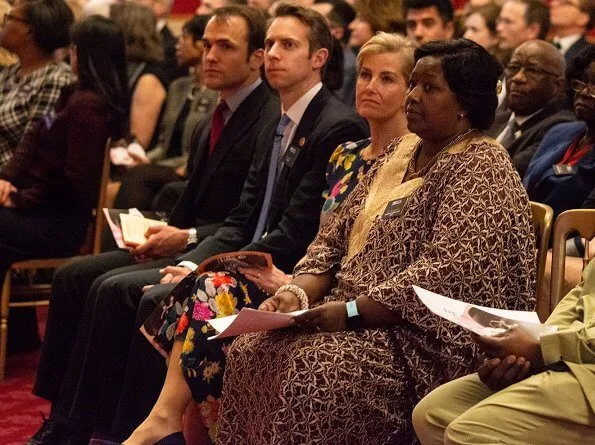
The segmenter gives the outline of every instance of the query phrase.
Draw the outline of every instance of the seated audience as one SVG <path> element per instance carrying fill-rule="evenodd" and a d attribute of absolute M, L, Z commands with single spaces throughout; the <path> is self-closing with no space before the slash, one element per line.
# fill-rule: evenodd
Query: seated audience
<path fill-rule="evenodd" d="M 421 45 L 430 41 L 452 39 L 454 31 L 454 12 L 450 0 L 404 0 L 404 4 L 407 36 L 416 42 L 417 45 Z"/>
<path fill-rule="evenodd" d="M 475 337 L 488 359 L 479 369 L 477 374 L 470 375 L 441 386 L 424 398 L 416 407 L 412 415 L 415 430 L 422 445 L 441 444 L 533 444 L 537 445 L 595 443 L 595 402 L 593 388 L 595 377 L 595 313 L 595 260 L 592 260 L 584 272 L 582 282 L 563 298 L 545 323 L 558 327 L 556 332 L 543 335 L 537 340 L 517 327 L 495 337 Z"/>
<path fill-rule="evenodd" d="M 205 26 L 210 16 L 195 16 L 183 26 L 176 53 L 179 65 L 194 68 L 193 75 L 175 80 L 170 86 L 164 111 L 160 122 L 158 141 L 155 147 L 146 153 L 151 164 L 141 164 L 126 171 L 122 177 L 122 183 L 114 202 L 113 208 L 125 208 L 154 209 L 153 201 L 164 185 L 170 182 L 187 179 L 192 172 L 193 159 L 188 156 L 194 151 L 191 143 L 193 132 L 200 123 L 208 120 L 217 102 L 218 93 L 203 86 L 202 58 L 204 50 L 202 40 Z M 171 211 L 175 202 L 174 200 L 169 207 L 156 209 Z"/>
<path fill-rule="evenodd" d="M 279 91 L 284 117 L 273 121 L 275 128 L 267 128 L 263 135 L 267 151 L 258 152 L 246 181 L 240 202 L 215 234 L 199 243 L 196 247 L 178 258 L 178 266 L 163 268 L 162 284 L 152 287 L 142 296 L 136 317 L 140 325 L 155 308 L 155 303 L 164 300 L 171 289 L 197 265 L 213 255 L 240 250 L 254 250 L 271 254 L 273 261 L 282 272 L 288 273 L 302 256 L 318 229 L 322 204 L 321 194 L 325 187 L 325 171 L 331 154 L 341 142 L 361 140 L 368 135 L 366 123 L 351 109 L 336 99 L 321 82 L 321 73 L 330 52 L 331 38 L 330 30 L 324 17 L 315 11 L 282 2 L 276 9 L 276 15 L 269 27 L 265 47 L 266 76 L 269 83 Z M 139 424 L 142 418 L 129 430 L 129 421 L 142 413 L 147 416 L 158 395 L 147 381 L 154 382 L 157 375 L 157 390 L 162 386 L 164 377 L 162 358 L 143 337 L 139 331 L 134 336 L 113 432 L 118 436 L 128 429 L 127 436 Z M 123 321 L 130 315 L 129 309 L 119 310 L 123 300 L 112 293 L 101 293 L 92 296 L 97 307 L 111 307 L 106 311 L 96 310 L 92 318 L 99 317 L 91 324 L 89 332 L 80 334 L 82 349 L 101 350 L 107 337 L 117 339 L 109 343 L 128 344 L 134 320 Z M 115 369 L 120 369 L 120 365 L 99 363 L 97 369 L 95 359 L 81 362 L 83 381 L 106 385 Z M 74 399 L 75 406 L 93 403 L 96 386 L 79 384 Z M 276 159 L 274 153 L 284 148 L 287 154 Z M 255 298 L 265 295 L 252 284 Z M 118 319 L 102 316 L 114 311 L 119 314 Z M 157 371 L 147 376 L 147 362 Z M 148 410 L 144 411 L 146 400 L 154 395 Z M 283 44 L 287 41 L 294 41 L 295 45 L 288 48 Z M 143 391 L 137 391 L 139 380 L 143 382 Z M 76 349 L 73 356 L 82 357 Z M 125 284 L 127 292 L 132 286 Z M 274 174 L 277 167 L 281 172 Z"/>
<path fill-rule="evenodd" d="M 259 78 L 264 46 L 264 19 L 251 8 L 218 9 L 205 29 L 204 82 L 208 87 L 220 91 L 223 101 L 213 116 L 224 121 L 223 129 L 212 124 L 210 131 L 196 136 L 202 147 L 196 158 L 205 168 L 195 168 L 189 186 L 170 217 L 182 222 L 178 226 L 151 232 L 150 240 L 132 254 L 161 259 L 137 265 L 133 256 L 121 251 L 73 262 L 56 272 L 46 338 L 35 392 L 53 400 L 52 416 L 43 428 L 57 434 L 89 436 L 91 430 L 108 433 L 114 418 L 119 424 L 114 429 L 129 434 L 148 413 L 158 395 L 162 380 L 152 385 L 154 377 L 161 378 L 161 368 L 165 368 L 157 353 L 155 374 L 145 372 L 152 357 L 127 363 L 142 368 L 130 381 L 126 380 L 127 356 L 138 310 L 142 322 L 174 285 L 158 285 L 143 294 L 144 285 L 159 283 L 162 271 L 170 281 L 173 271 L 186 274 L 191 270 L 173 266 L 186 259 L 199 263 L 212 254 L 238 250 L 245 245 L 272 253 L 280 266 L 288 271 L 302 255 L 318 228 L 325 169 L 331 153 L 341 141 L 362 139 L 368 134 L 364 123 L 354 112 L 334 98 L 320 83 L 320 75 L 330 43 L 326 39 L 324 52 L 313 50 L 309 57 L 308 33 L 301 29 L 299 50 L 294 59 L 283 52 L 272 51 L 275 70 L 269 82 L 288 89 L 287 108 L 299 102 L 290 115 L 302 125 L 288 124 L 287 135 L 293 147 L 300 147 L 294 160 L 281 157 L 281 175 L 271 175 L 271 151 L 281 108 Z M 318 32 L 331 34 L 323 17 L 311 11 Z M 269 176 L 271 191 L 274 180 L 281 181 L 265 207 L 263 203 Z M 136 391 L 140 381 L 151 380 L 143 389 L 140 399 L 128 396 L 127 390 Z M 240 191 L 240 201 L 221 228 L 221 212 L 237 204 Z M 244 184 L 235 172 L 252 167 Z M 186 254 L 178 256 L 179 249 L 189 250 Z M 259 236 L 254 236 L 260 219 Z M 99 306 L 111 307 L 105 313 Z M 73 317 L 83 321 L 72 324 Z M 227 199 L 226 193 L 238 193 Z"/>
<path fill-rule="evenodd" d="M 570 110 L 565 109 L 565 102 L 562 98 L 565 88 L 565 63 L 561 54 L 550 43 L 540 40 L 533 40 L 521 44 L 514 52 L 509 63 L 505 69 L 506 85 L 506 104 L 508 108 L 507 119 L 491 127 L 489 134 L 495 137 L 509 152 L 513 164 L 522 178 L 530 162 L 545 134 L 551 127 L 560 123 L 574 120 L 574 116 Z"/>
<path fill-rule="evenodd" d="M 554 37 L 552 42 L 560 51 L 564 56 L 568 64 L 583 50 L 591 44 L 584 38 L 595 23 L 595 2 L 592 0 L 552 0 L 550 4 L 551 25 L 552 31 Z"/>
<path fill-rule="evenodd" d="M 220 413 L 218 443 L 412 443 L 413 433 L 409 419 L 414 404 L 432 388 L 474 368 L 476 350 L 469 335 L 431 314 L 415 296 L 413 284 L 471 303 L 506 308 L 531 309 L 535 270 L 534 245 L 528 199 L 504 149 L 482 133 L 491 124 L 497 103 L 496 86 L 501 67 L 482 47 L 466 39 L 448 42 L 430 42 L 417 49 L 406 104 L 408 127 L 414 134 L 394 142 L 318 234 L 295 270 L 292 285 L 282 287 L 259 307 L 263 310 L 284 312 L 311 308 L 294 320 L 297 328 L 239 336 L 228 351 Z M 208 362 L 203 369 L 216 370 Z M 202 305 L 200 298 L 189 306 Z"/>
<path fill-rule="evenodd" d="M 327 173 L 328 190 L 322 195 L 327 198 L 322 209 L 321 223 L 341 204 L 378 158 L 408 132 L 405 119 L 404 100 L 413 64 L 413 43 L 402 36 L 380 32 L 361 47 L 358 57 L 358 80 L 356 88 L 356 103 L 359 114 L 367 120 L 370 126 L 371 137 L 357 142 L 341 144 L 331 156 Z M 186 345 L 180 357 L 173 354 L 169 361 L 170 367 L 182 367 L 193 397 L 199 404 L 213 406 L 220 397 L 223 373 L 223 369 L 207 382 L 197 376 L 202 374 L 200 363 L 204 349 L 210 349 L 205 333 L 200 330 L 205 325 L 203 317 L 195 317 L 191 309 L 186 310 L 186 319 L 180 322 L 177 316 L 176 307 L 164 311 L 162 333 L 173 332 L 175 326 L 168 328 L 171 324 L 187 325 L 176 337 L 177 341 L 186 339 L 192 347 Z M 282 285 L 288 284 L 291 278 L 273 265 L 273 269 L 259 268 L 240 268 L 238 273 L 221 272 L 216 275 L 224 285 L 218 289 L 229 293 L 237 304 L 230 307 L 216 306 L 213 316 L 223 316 L 242 307 L 255 307 L 270 294 L 274 294 Z M 186 390 L 187 399 L 178 398 L 174 408 L 166 396 L 177 392 L 170 386 L 164 388 L 153 412 L 132 436 L 131 441 L 147 435 L 148 431 L 157 429 L 161 417 L 176 418 L 181 421 L 181 412 L 190 401 L 190 393 Z M 227 340 L 213 345 L 216 352 L 209 353 L 209 362 L 217 361 L 222 368 L 225 362 L 223 351 L 232 342 Z M 216 426 L 217 410 L 212 410 L 201 419 L 206 429 L 211 430 L 211 439 Z M 172 336 L 160 335 L 154 339 L 166 350 L 171 350 Z M 198 276 L 195 288 L 204 291 L 204 286 L 213 276 L 207 275 L 204 279 Z M 189 329 L 194 333 L 194 338 L 188 338 Z M 171 380 L 166 380 L 166 385 L 172 385 Z M 228 287 L 229 282 L 237 283 Z M 166 299 L 164 306 L 170 305 Z"/>
<path fill-rule="evenodd" d="M 12 262 L 24 259 L 73 255 L 77 253 L 85 238 L 91 217 L 91 210 L 96 206 L 107 138 L 119 138 L 123 135 L 122 120 L 127 112 L 124 38 L 119 28 L 107 19 L 92 17 L 78 24 L 73 31 L 70 58 L 74 72 L 78 77 L 78 83 L 63 88 L 54 113 L 47 115 L 35 129 L 33 133 L 22 142 L 18 149 L 28 161 L 24 163 L 16 157 L 12 158 L 0 174 L 0 277 L 0 281 Z M 102 46 L 96 44 L 101 40 Z"/>
<path fill-rule="evenodd" d="M 164 57 L 162 42 L 156 28 L 156 19 L 151 9 L 133 2 L 114 3 L 110 7 L 110 17 L 123 28 L 126 38 L 128 65 L 128 85 L 130 97 L 129 137 L 137 142 L 145 151 L 154 146 L 157 140 L 157 126 L 166 97 L 168 85 L 168 79 L 160 63 Z"/>
<path fill-rule="evenodd" d="M 500 10 L 500 6 L 494 3 L 489 4 L 475 8 L 471 8 L 464 18 L 464 32 L 463 37 L 471 40 L 481 45 L 497 59 L 503 67 L 507 65 L 512 51 L 503 49 L 499 46 L 500 40 L 496 28 L 497 23 Z"/>
<path fill-rule="evenodd" d="M 531 200 L 545 203 L 553 208 L 555 216 L 566 210 L 580 208 L 595 187 L 595 47 L 591 46 L 574 58 L 567 72 L 567 77 L 574 92 L 574 112 L 578 121 L 555 125 L 546 133 L 526 171 L 523 181 Z"/>
<path fill-rule="evenodd" d="M 10 12 L 4 13 L 2 31 L 0 35 L 0 46 L 14 54 L 19 61 L 0 72 L 0 172 L 13 156 L 17 156 L 20 162 L 29 162 L 24 153 L 15 153 L 25 135 L 32 137 L 36 124 L 54 109 L 62 88 L 73 82 L 73 76 L 66 64 L 54 62 L 53 53 L 56 49 L 68 46 L 69 42 L 68 32 L 73 20 L 72 12 L 63 0 L 17 0 Z"/>

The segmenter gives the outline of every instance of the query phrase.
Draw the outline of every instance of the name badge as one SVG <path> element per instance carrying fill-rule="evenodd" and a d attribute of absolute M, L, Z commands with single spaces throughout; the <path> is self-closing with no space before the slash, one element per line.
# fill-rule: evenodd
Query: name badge
<path fill-rule="evenodd" d="M 391 218 L 400 215 L 404 206 L 406 202 L 407 198 L 401 198 L 393 200 L 388 203 L 382 216 L 382 219 Z"/>
<path fill-rule="evenodd" d="M 297 147 L 293 146 L 289 146 L 285 152 L 282 159 L 282 164 L 288 167 L 288 168 L 292 168 L 298 155 L 299 151 Z"/>
<path fill-rule="evenodd" d="M 43 117 L 46 128 L 47 129 L 49 130 L 55 121 L 57 116 L 55 112 L 56 111 L 51 111 L 46 115 Z"/>
<path fill-rule="evenodd" d="M 553 167 L 554 173 L 558 176 L 572 175 L 575 174 L 577 169 L 576 166 L 569 165 L 565 164 L 554 164 Z"/>

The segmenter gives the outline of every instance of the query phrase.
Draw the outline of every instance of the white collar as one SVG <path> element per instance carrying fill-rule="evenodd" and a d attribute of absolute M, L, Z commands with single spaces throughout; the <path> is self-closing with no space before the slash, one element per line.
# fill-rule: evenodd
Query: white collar
<path fill-rule="evenodd" d="M 582 38 L 582 34 L 576 34 L 563 37 L 554 37 L 553 42 L 558 43 L 560 47 L 559 50 L 563 55 L 569 50 L 571 46 L 575 44 L 575 43 Z"/>
<path fill-rule="evenodd" d="M 298 126 L 307 108 L 311 101 L 322 88 L 322 84 L 323 83 L 319 82 L 309 90 L 297 101 L 286 111 L 282 107 L 281 114 L 286 114 L 296 126 Z"/>

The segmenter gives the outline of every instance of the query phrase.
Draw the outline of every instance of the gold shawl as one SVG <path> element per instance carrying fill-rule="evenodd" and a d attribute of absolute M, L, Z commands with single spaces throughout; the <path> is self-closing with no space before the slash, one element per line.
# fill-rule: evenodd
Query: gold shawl
<path fill-rule="evenodd" d="M 376 219 L 383 214 L 388 204 L 394 200 L 410 196 L 424 184 L 423 177 L 419 177 L 403 182 L 410 161 L 420 140 L 416 134 L 409 134 L 400 139 L 397 147 L 387 160 L 379 168 L 370 188 L 363 207 L 355 220 L 349 237 L 348 244 L 347 258 L 350 259 L 362 249 L 367 239 L 369 233 Z M 483 133 L 473 132 L 463 139 L 435 156 L 440 156 L 444 153 L 459 153 L 465 151 L 472 140 L 486 137 Z"/>

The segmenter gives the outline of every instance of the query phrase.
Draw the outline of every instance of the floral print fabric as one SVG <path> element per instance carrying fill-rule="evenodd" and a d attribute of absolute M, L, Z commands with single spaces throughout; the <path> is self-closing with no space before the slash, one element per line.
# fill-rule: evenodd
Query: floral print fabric
<path fill-rule="evenodd" d="M 268 296 L 238 273 L 220 272 L 209 272 L 199 275 L 192 275 L 183 281 L 162 304 L 161 310 L 163 323 L 153 340 L 161 351 L 170 352 L 173 339 L 183 341 L 180 362 L 194 399 L 199 405 L 199 410 L 202 422 L 207 429 L 211 440 L 215 441 L 217 430 L 217 419 L 227 352 L 233 339 L 208 340 L 208 337 L 217 333 L 208 325 L 208 320 L 236 314 L 244 307 L 256 307 Z M 189 295 L 180 301 L 179 295 Z"/>
<path fill-rule="evenodd" d="M 362 150 L 370 144 L 370 137 L 356 142 L 350 142 L 339 145 L 330 158 L 326 174 L 326 181 L 330 189 L 323 191 L 323 199 L 325 199 L 322 210 L 323 213 L 329 213 L 335 210 L 345 199 L 367 172 L 374 163 L 374 159 L 369 160 L 365 160 L 362 155 Z"/>

